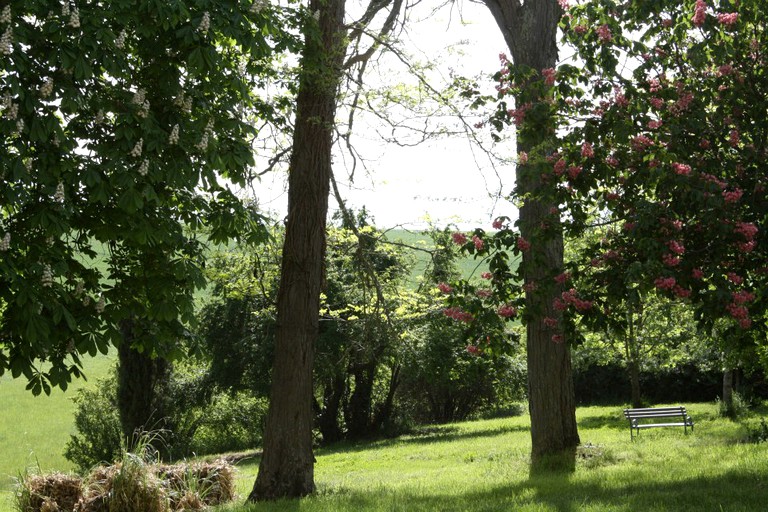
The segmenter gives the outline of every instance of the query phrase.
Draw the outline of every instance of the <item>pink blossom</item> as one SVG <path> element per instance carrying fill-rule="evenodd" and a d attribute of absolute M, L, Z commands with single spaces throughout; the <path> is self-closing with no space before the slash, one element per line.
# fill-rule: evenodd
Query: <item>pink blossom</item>
<path fill-rule="evenodd" d="M 673 20 L 669 18 L 666 18 L 662 19 L 662 26 L 666 28 L 669 28 L 673 26 Z"/>
<path fill-rule="evenodd" d="M 624 94 L 620 92 L 617 92 L 614 99 L 616 104 L 620 107 L 625 107 L 629 105 L 629 102 Z"/>
<path fill-rule="evenodd" d="M 745 253 L 750 253 L 755 249 L 756 245 L 756 241 L 752 240 L 748 242 L 741 242 L 737 244 L 739 250 Z"/>
<path fill-rule="evenodd" d="M 517 240 L 516 244 L 519 250 L 525 252 L 529 250 L 531 246 L 530 242 L 528 242 L 525 238 L 521 236 Z"/>
<path fill-rule="evenodd" d="M 567 272 L 564 272 L 554 277 L 555 282 L 560 284 L 564 284 L 565 283 L 571 279 L 571 274 Z"/>
<path fill-rule="evenodd" d="M 707 149 L 709 148 L 711 144 L 709 140 L 705 139 L 701 139 L 700 144 L 699 142 L 699 147 L 703 149 Z"/>
<path fill-rule="evenodd" d="M 471 313 L 465 311 L 458 307 L 451 307 L 443 310 L 444 315 L 455 320 L 460 321 L 467 323 L 471 323 L 474 319 Z"/>
<path fill-rule="evenodd" d="M 726 64 L 727 65 L 723 65 L 719 66 L 717 74 L 719 75 L 717 76 L 725 76 L 729 75 L 733 72 L 733 68 L 732 65 Z"/>
<path fill-rule="evenodd" d="M 559 311 L 565 311 L 568 307 L 569 306 L 566 302 L 559 298 L 555 298 L 553 301 L 553 308 Z"/>
<path fill-rule="evenodd" d="M 702 275 L 704 275 L 702 270 L 698 268 L 694 268 L 691 273 L 692 277 L 693 278 L 699 280 L 704 276 Z"/>
<path fill-rule="evenodd" d="M 498 54 L 498 57 L 501 64 L 508 64 L 509 62 L 508 58 L 504 52 Z"/>
<path fill-rule="evenodd" d="M 662 256 L 662 259 L 665 265 L 669 267 L 673 267 L 678 265 L 681 261 L 679 257 L 672 254 L 666 253 Z"/>
<path fill-rule="evenodd" d="M 524 284 L 522 288 L 525 292 L 530 293 L 536 290 L 537 289 L 537 285 L 536 281 L 529 281 Z"/>
<path fill-rule="evenodd" d="M 550 317 L 545 317 L 543 321 L 545 326 L 548 328 L 553 328 L 557 327 L 558 323 L 558 320 L 554 318 Z"/>
<path fill-rule="evenodd" d="M 685 176 L 689 176 L 691 173 L 691 169 L 690 165 L 680 163 L 675 163 L 671 164 L 676 174 Z"/>
<path fill-rule="evenodd" d="M 493 278 L 493 274 L 490 272 L 484 272 L 481 274 L 481 278 L 488 280 L 492 279 Z"/>
<path fill-rule="evenodd" d="M 678 285 L 675 285 L 673 292 L 675 295 L 681 298 L 687 298 L 692 294 L 691 290 L 685 289 Z"/>
<path fill-rule="evenodd" d="M 520 126 L 524 122 L 525 116 L 527 112 L 532 106 L 530 103 L 526 103 L 519 108 L 513 109 L 508 110 L 507 114 L 511 118 L 516 126 Z"/>
<path fill-rule="evenodd" d="M 637 223 L 628 221 L 623 224 L 622 229 L 625 231 L 631 231 L 636 228 L 636 224 Z"/>
<path fill-rule="evenodd" d="M 741 305 L 754 300 L 756 296 L 752 293 L 744 290 L 739 290 L 741 291 L 732 292 L 732 297 L 734 305 L 735 304 Z"/>
<path fill-rule="evenodd" d="M 733 272 L 729 272 L 725 275 L 727 275 L 728 280 L 737 285 L 743 284 L 742 283 L 744 279 L 743 278 L 737 274 Z"/>
<path fill-rule="evenodd" d="M 620 194 L 616 192 L 605 192 L 605 197 L 607 201 L 615 201 L 619 199 L 620 198 Z"/>
<path fill-rule="evenodd" d="M 654 280 L 654 284 L 658 289 L 663 290 L 673 290 L 676 284 L 676 281 L 674 277 L 667 277 L 665 278 L 661 277 Z"/>
<path fill-rule="evenodd" d="M 520 151 L 518 155 L 518 164 L 523 165 L 527 164 L 529 158 L 527 153 L 523 151 Z"/>
<path fill-rule="evenodd" d="M 544 79 L 546 85 L 551 86 L 555 84 L 556 78 L 556 70 L 553 68 L 546 68 L 542 70 L 542 75 Z"/>
<path fill-rule="evenodd" d="M 470 344 L 466 346 L 466 351 L 471 354 L 474 355 L 478 355 L 481 353 L 481 349 L 478 346 Z"/>
<path fill-rule="evenodd" d="M 613 155 L 609 155 L 605 160 L 606 164 L 607 164 L 612 167 L 618 167 L 619 163 L 620 163 L 618 159 Z"/>
<path fill-rule="evenodd" d="M 745 222 L 737 222 L 734 231 L 740 234 L 748 240 L 752 240 L 758 232 L 758 228 L 753 223 Z"/>
<path fill-rule="evenodd" d="M 565 340 L 563 336 L 564 335 L 556 334 L 551 337 L 551 341 L 557 344 L 563 343 Z"/>
<path fill-rule="evenodd" d="M 664 104 L 664 100 L 661 98 L 655 97 L 653 97 L 649 100 L 651 104 L 655 109 L 660 110 L 663 108 Z"/>
<path fill-rule="evenodd" d="M 582 171 L 582 166 L 577 166 L 573 165 L 568 168 L 568 174 L 571 179 L 574 180 L 577 178 Z"/>
<path fill-rule="evenodd" d="M 726 203 L 735 203 L 739 201 L 743 195 L 743 191 L 739 188 L 735 188 L 734 190 L 730 191 L 724 190 L 722 194 L 724 198 Z"/>
<path fill-rule="evenodd" d="M 580 35 L 582 35 L 588 31 L 588 27 L 584 25 L 576 25 L 574 28 L 574 32 L 575 32 Z"/>
<path fill-rule="evenodd" d="M 726 13 L 718 14 L 718 20 L 720 24 L 727 26 L 731 26 L 736 23 L 738 17 L 738 13 L 734 12 L 735 13 Z"/>
<path fill-rule="evenodd" d="M 458 232 L 456 232 L 452 234 L 452 239 L 455 244 L 459 245 L 463 245 L 467 242 L 467 238 L 465 234 Z"/>
<path fill-rule="evenodd" d="M 449 285 L 443 282 L 442 282 L 437 285 L 437 286 L 440 291 L 445 294 L 450 294 L 453 290 L 453 288 Z"/>
<path fill-rule="evenodd" d="M 647 127 L 650 129 L 656 129 L 660 128 L 663 124 L 663 121 L 659 120 L 652 120 L 647 123 Z"/>
<path fill-rule="evenodd" d="M 558 3 L 560 7 L 564 10 L 568 10 L 570 6 L 568 0 L 558 0 Z"/>
<path fill-rule="evenodd" d="M 636 151 L 641 151 L 645 149 L 654 145 L 654 142 L 648 137 L 644 135 L 639 135 L 634 137 L 631 141 L 632 148 Z"/>
<path fill-rule="evenodd" d="M 484 241 L 478 236 L 473 234 L 472 239 L 472 240 L 476 249 L 476 250 L 481 251 L 484 247 Z"/>
<path fill-rule="evenodd" d="M 503 226 L 503 221 L 501 218 L 497 218 L 493 221 L 492 226 L 493 228 L 499 230 L 497 229 L 501 229 Z"/>
<path fill-rule="evenodd" d="M 553 168 L 555 175 L 560 176 L 564 173 L 567 165 L 564 159 L 560 158 L 555 164 Z"/>
<path fill-rule="evenodd" d="M 508 305 L 503 305 L 499 307 L 497 312 L 500 317 L 507 318 L 514 318 L 517 314 L 517 310 L 514 306 Z"/>
<path fill-rule="evenodd" d="M 685 250 L 685 248 L 682 244 L 675 240 L 670 240 L 667 245 L 670 250 L 676 254 L 680 255 L 684 254 Z"/>
<path fill-rule="evenodd" d="M 612 34 L 610 29 L 607 24 L 604 24 L 599 27 L 596 30 L 598 37 L 602 43 L 606 43 L 612 41 Z"/>
<path fill-rule="evenodd" d="M 693 15 L 692 21 L 695 26 L 699 27 L 703 25 L 705 21 L 706 15 L 706 3 L 702 0 L 697 0 L 695 6 L 694 17 Z"/>
<path fill-rule="evenodd" d="M 487 289 L 479 289 L 474 293 L 477 297 L 482 299 L 489 298 L 492 296 L 492 291 Z"/>
<path fill-rule="evenodd" d="M 649 88 L 650 92 L 659 92 L 662 88 L 660 81 L 658 78 L 652 78 L 648 80 Z"/>
<path fill-rule="evenodd" d="M 737 147 L 739 143 L 740 139 L 740 134 L 738 130 L 734 129 L 730 131 L 729 140 L 729 142 L 732 147 Z"/>
<path fill-rule="evenodd" d="M 584 142 L 582 145 L 581 149 L 581 153 L 582 157 L 586 158 L 590 158 L 594 157 L 594 151 L 592 145 L 588 142 Z"/>

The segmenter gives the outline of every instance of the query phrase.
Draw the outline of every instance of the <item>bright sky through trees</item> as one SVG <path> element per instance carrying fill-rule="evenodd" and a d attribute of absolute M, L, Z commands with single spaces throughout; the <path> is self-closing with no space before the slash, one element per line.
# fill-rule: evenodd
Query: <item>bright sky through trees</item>
<path fill-rule="evenodd" d="M 456 123 L 445 118 L 436 121 L 448 123 L 459 132 L 412 146 L 402 146 L 384 141 L 378 134 L 391 135 L 391 129 L 373 115 L 361 113 L 355 123 L 353 143 L 366 161 L 363 169 L 359 162 L 352 183 L 348 178 L 349 158 L 336 154 L 334 170 L 344 197 L 353 208 L 366 207 L 379 226 L 385 228 L 401 225 L 413 228 L 428 227 L 428 218 L 438 226 L 453 222 L 465 229 L 489 225 L 495 216 L 516 214 L 512 205 L 493 196 L 512 189 L 514 167 L 510 164 L 498 165 L 494 168 L 480 149 L 471 145 L 469 138 Z M 436 14 L 421 5 L 411 14 L 415 21 L 401 36 L 404 42 L 401 46 L 418 62 L 434 64 L 436 68 L 425 72 L 436 87 L 452 73 L 469 77 L 480 75 L 488 77 L 499 67 L 498 53 L 505 51 L 505 45 L 486 8 L 466 2 L 461 11 L 445 8 Z M 276 172 L 265 175 L 255 187 L 260 204 L 280 218 L 285 214 L 287 196 L 284 173 Z M 382 89 L 404 83 L 415 85 L 417 80 L 409 75 L 404 65 L 393 56 L 385 54 L 380 64 L 384 71 L 372 71 L 366 79 L 369 87 Z M 512 139 L 493 149 L 507 155 L 513 152 Z M 489 147 L 489 128 L 478 128 L 476 132 Z M 412 145 L 416 138 L 411 134 L 403 141 Z M 330 204 L 331 211 L 338 209 L 333 197 Z M 346 122 L 346 112 L 337 117 Z M 473 123 L 479 121 L 477 117 L 467 120 Z M 487 93 L 494 86 L 489 82 Z"/>

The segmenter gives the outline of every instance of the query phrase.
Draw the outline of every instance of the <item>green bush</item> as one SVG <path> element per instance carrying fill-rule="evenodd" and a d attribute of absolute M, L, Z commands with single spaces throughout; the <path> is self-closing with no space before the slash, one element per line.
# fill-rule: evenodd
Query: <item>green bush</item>
<path fill-rule="evenodd" d="M 172 460 L 178 460 L 191 455 L 204 455 L 255 448 L 260 444 L 267 407 L 267 399 L 251 397 L 245 391 L 232 395 L 221 392 L 212 393 L 206 384 L 205 373 L 191 369 L 184 369 L 173 374 L 166 399 L 169 405 L 166 409 L 169 415 L 167 423 L 171 428 L 157 433 L 157 439 L 163 448 L 162 452 Z M 93 390 L 80 390 L 74 400 L 76 404 L 75 420 L 76 434 L 72 435 L 65 449 L 65 457 L 74 463 L 80 472 L 84 473 L 96 465 L 102 463 L 112 463 L 120 457 L 123 443 L 118 410 L 116 403 L 116 377 L 112 377 L 99 381 Z"/>
<path fill-rule="evenodd" d="M 83 473 L 100 463 L 109 463 L 115 460 L 120 454 L 122 436 L 118 411 L 116 403 L 117 385 L 114 373 L 111 377 L 97 381 L 94 389 L 80 389 L 72 400 L 76 403 L 75 421 L 76 435 L 71 435 L 65 447 L 65 457 L 76 465 L 79 471 Z"/>

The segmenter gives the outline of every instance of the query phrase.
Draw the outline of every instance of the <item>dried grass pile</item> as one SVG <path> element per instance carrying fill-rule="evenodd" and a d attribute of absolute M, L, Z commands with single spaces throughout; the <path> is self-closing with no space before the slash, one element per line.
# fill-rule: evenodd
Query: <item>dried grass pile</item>
<path fill-rule="evenodd" d="M 157 476 L 166 483 L 171 499 L 171 510 L 195 510 L 224 503 L 232 500 L 236 497 L 235 488 L 235 471 L 232 465 L 224 461 L 220 461 L 204 463 L 179 464 L 170 466 L 157 466 Z"/>
<path fill-rule="evenodd" d="M 101 466 L 94 469 L 84 481 L 76 476 L 59 474 L 26 476 L 21 482 L 16 497 L 18 512 L 175 512 L 187 510 L 200 510 L 235 499 L 235 471 L 232 465 L 222 460 L 210 463 L 194 463 L 171 465 L 150 464 L 139 456 L 127 452 L 121 462 L 110 466 Z"/>
<path fill-rule="evenodd" d="M 45 475 L 26 475 L 21 479 L 16 497 L 16 507 L 21 512 L 72 512 L 82 496 L 82 480 L 79 476 L 57 473 Z"/>

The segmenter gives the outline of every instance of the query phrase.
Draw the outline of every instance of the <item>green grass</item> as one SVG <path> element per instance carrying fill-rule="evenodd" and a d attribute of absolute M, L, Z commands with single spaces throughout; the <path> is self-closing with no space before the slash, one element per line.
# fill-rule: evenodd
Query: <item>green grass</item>
<path fill-rule="evenodd" d="M 14 483 L 14 478 L 28 467 L 39 468 L 43 471 L 61 470 L 67 471 L 72 469 L 72 465 L 63 457 L 64 445 L 69 439 L 70 434 L 74 434 L 74 416 L 75 406 L 71 399 L 80 387 L 92 385 L 97 379 L 107 375 L 114 361 L 114 356 L 107 355 L 84 360 L 84 369 L 89 381 L 76 380 L 65 393 L 58 389 L 53 389 L 51 395 L 34 397 L 29 391 L 25 390 L 26 382 L 25 378 L 13 379 L 7 374 L 0 378 L 0 449 L 0 511 L 10 510 L 4 507 Z"/>
<path fill-rule="evenodd" d="M 743 422 L 735 422 L 718 417 L 716 404 L 686 404 L 696 424 L 694 433 L 686 435 L 678 428 L 644 430 L 633 443 L 619 406 L 578 408 L 577 414 L 582 442 L 574 472 L 529 475 L 530 434 L 528 416 L 425 427 L 413 435 L 367 443 L 343 443 L 317 451 L 316 477 L 317 493 L 310 498 L 247 506 L 242 501 L 219 508 L 217 512 L 474 511 L 541 511 L 564 512 L 589 511 L 763 511 L 768 503 L 768 443 L 754 444 L 743 442 L 749 433 Z M 259 467 L 256 456 L 239 464 L 238 493 L 247 497 Z M 68 464 L 41 460 L 42 470 L 67 470 Z M 39 422 L 26 425 L 27 432 L 51 430 L 41 416 Z M 34 445 L 36 454 L 43 455 L 42 445 L 56 453 L 58 447 L 44 439 Z M 0 501 L 0 512 L 10 512 L 10 491 L 5 502 Z M 748 420 L 753 424 L 768 413 L 765 407 Z M 5 428 L 16 429 L 17 422 L 5 420 Z M 0 452 L 0 459 L 6 465 L 6 452 Z"/>
<path fill-rule="evenodd" d="M 687 407 L 696 423 L 695 433 L 686 435 L 678 428 L 644 430 L 635 442 L 630 442 L 630 434 L 619 407 L 591 407 L 578 409 L 579 428 L 582 441 L 575 472 L 529 475 L 530 442 L 528 417 L 490 420 L 449 425 L 426 430 L 424 434 L 368 444 L 341 445 L 318 451 L 316 470 L 317 494 L 309 498 L 247 507 L 241 503 L 220 509 L 229 512 L 258 511 L 272 512 L 283 511 L 558 511 L 762 511 L 768 507 L 768 444 L 741 443 L 747 432 L 743 425 L 719 418 L 715 404 L 695 404 Z M 239 492 L 246 497 L 254 481 L 258 461 L 254 459 L 240 466 Z"/>

